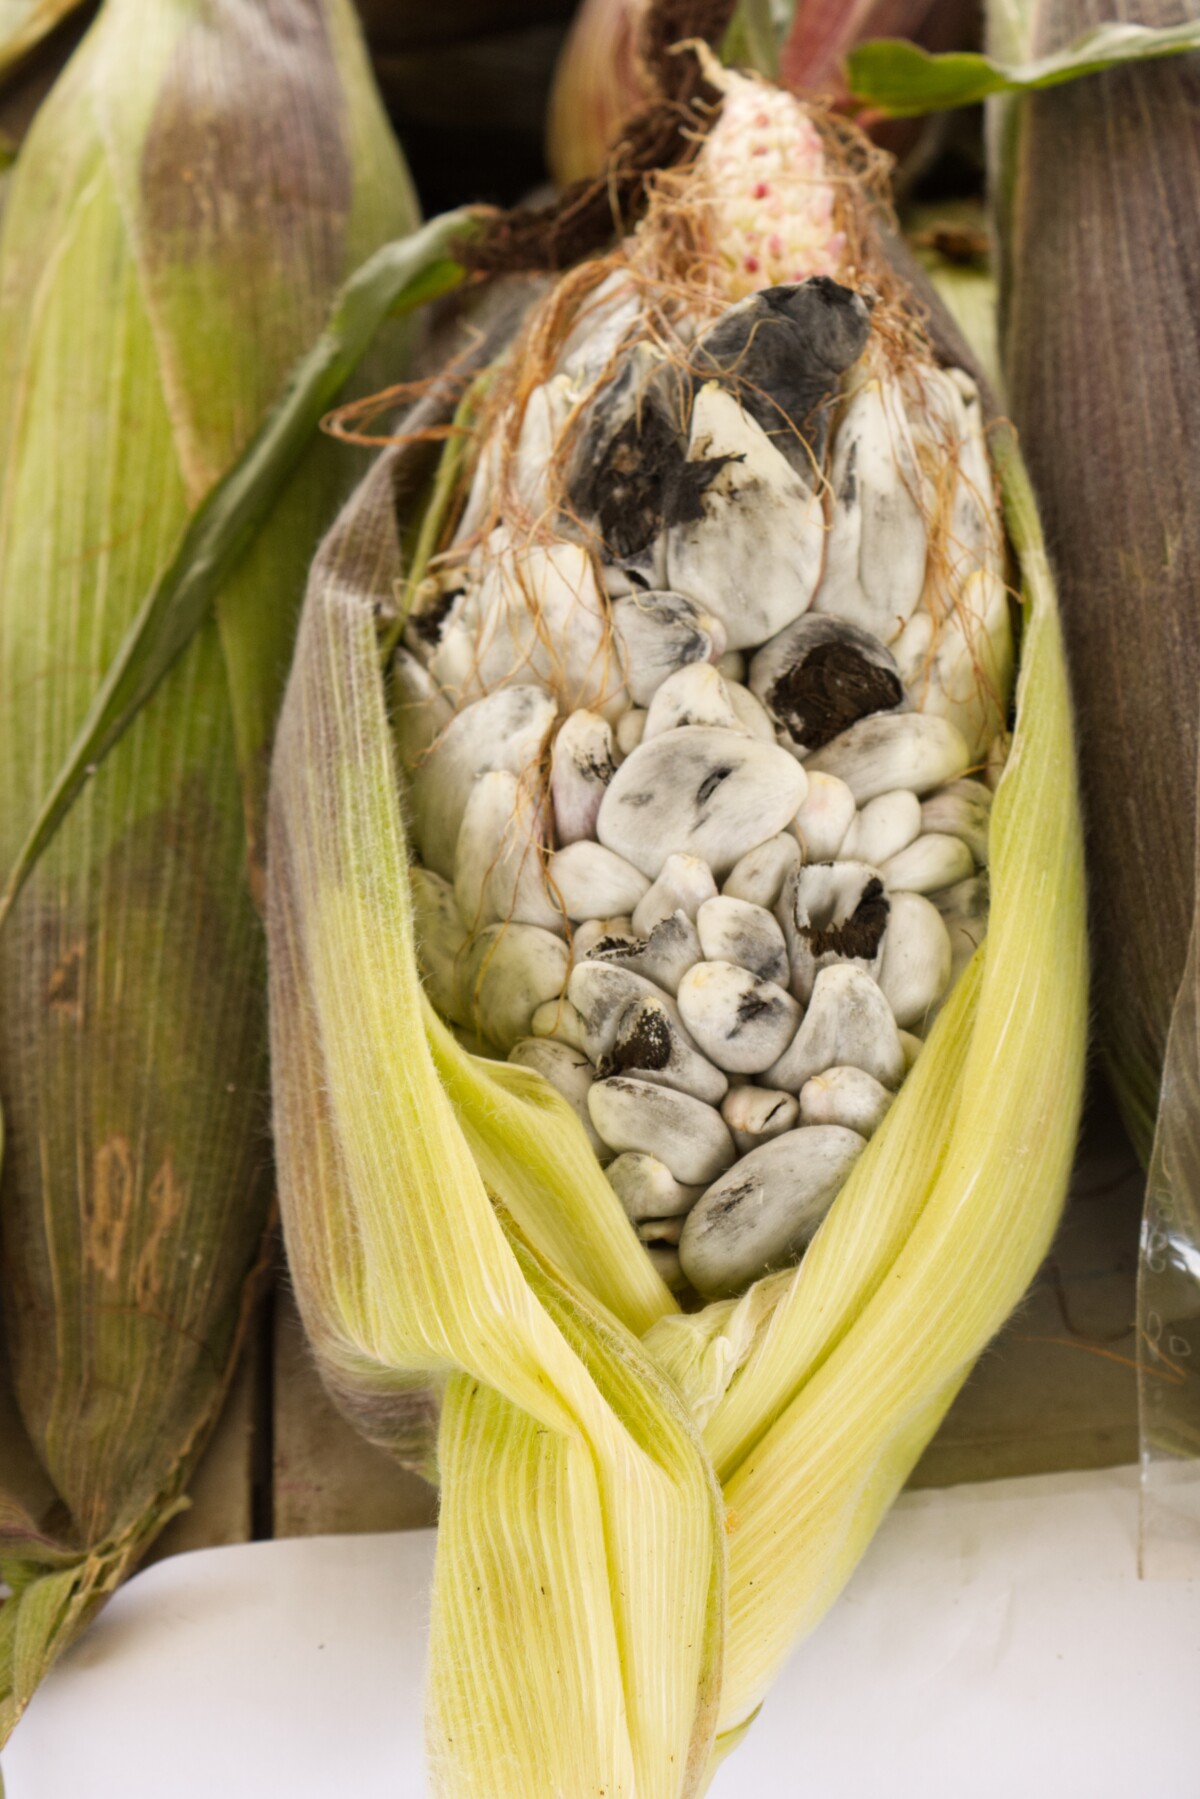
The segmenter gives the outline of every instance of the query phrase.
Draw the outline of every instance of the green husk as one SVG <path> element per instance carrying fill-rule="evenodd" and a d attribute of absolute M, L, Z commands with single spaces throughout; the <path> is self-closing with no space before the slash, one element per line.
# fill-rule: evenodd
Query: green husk
<path fill-rule="evenodd" d="M 1036 92 L 1129 64 L 1171 58 L 1200 48 L 1200 22 L 1174 20 L 1168 25 L 1138 21 L 1096 21 L 1094 8 L 1081 5 L 1062 15 L 1065 27 L 1046 35 L 1053 48 L 1025 42 L 1016 50 L 1007 35 L 1007 23 L 1014 16 L 1030 18 L 1035 8 L 1026 0 L 1003 0 L 987 9 L 1004 17 L 1003 56 L 957 51 L 935 55 L 903 39 L 879 38 L 852 51 L 845 60 L 848 91 L 859 103 L 898 118 L 973 105 L 997 96 Z"/>
<path fill-rule="evenodd" d="M 992 929 L 801 1267 L 686 1317 L 658 1281 L 606 1181 L 581 1187 L 585 1139 L 564 1102 L 474 1057 L 431 1017 L 417 974 L 404 832 L 379 646 L 415 519 L 393 505 L 405 453 L 390 451 L 350 504 L 314 566 L 273 768 L 268 926 L 276 1135 L 289 1262 L 305 1323 L 327 1383 L 361 1428 L 430 1465 L 439 1404 L 442 1517 L 434 1595 L 429 1741 L 437 1791 L 457 1796 L 636 1791 L 671 1798 L 703 1792 L 720 1757 L 750 1722 L 783 1655 L 840 1591 L 883 1512 L 984 1345 L 1024 1290 L 1055 1229 L 1073 1150 L 1083 1073 L 1086 1001 L 1081 843 L 1065 675 L 1055 602 L 1032 500 L 1011 435 L 997 427 L 993 446 L 1023 585 L 1025 628 L 1014 747 L 994 805 Z M 495 1159 L 499 1080 L 512 1107 L 512 1160 Z M 535 1153 L 550 1115 L 579 1155 Z"/>
<path fill-rule="evenodd" d="M 14 1404 L 3 1405 L 0 1566 L 15 1595 L 0 1611 L 0 1738 L 12 1727 L 41 1675 L 176 1508 L 230 1375 L 267 1218 L 261 932 L 252 897 L 261 880 L 261 819 L 268 746 L 306 560 L 347 465 L 345 452 L 323 443 L 306 458 L 204 624 L 39 858 L 0 934 L 0 1092 L 6 1132 L 1 1186 L 4 1323 Z M 302 347 L 317 337 L 343 274 L 413 220 L 413 194 L 373 89 L 351 9 L 340 0 L 282 0 L 277 4 L 109 1 L 26 139 L 4 213 L 0 274 L 0 866 L 9 871 L 128 631 L 202 499 L 247 442 Z"/>

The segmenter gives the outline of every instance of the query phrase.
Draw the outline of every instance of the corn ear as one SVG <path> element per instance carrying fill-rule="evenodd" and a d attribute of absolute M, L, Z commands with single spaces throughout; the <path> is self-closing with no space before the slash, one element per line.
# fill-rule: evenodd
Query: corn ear
<path fill-rule="evenodd" d="M 0 1737 L 12 1726 L 41 1675 L 176 1508 L 232 1367 L 266 1219 L 261 935 L 251 894 L 261 883 L 261 816 L 269 734 L 309 547 L 345 467 L 328 444 L 310 456 L 173 674 L 101 768 L 36 866 L 0 933 L 0 1101 L 4 1112 L 2 1295 L 13 1407 L 6 1407 L 0 1559 L 13 1595 L 0 1612 Z M 349 6 L 294 0 L 273 8 L 108 2 L 26 139 L 5 212 L 0 254 L 0 865 L 7 874 L 111 661 L 193 510 L 249 438 L 301 348 L 317 334 L 343 273 L 413 218 L 412 191 L 377 101 Z"/>
<path fill-rule="evenodd" d="M 282 1201 L 289 1256 L 302 1311 L 326 1379 L 347 1408 L 383 1442 L 423 1376 L 441 1411 L 438 1457 L 444 1497 L 435 1586 L 429 1750 L 438 1790 L 457 1795 L 614 1791 L 697 1793 L 751 1719 L 784 1652 L 832 1600 L 979 1351 L 1023 1290 L 1056 1225 L 1078 1117 L 1086 1007 L 1081 859 L 1069 715 L 1055 604 L 1029 490 L 1010 438 L 994 446 L 1025 587 L 1026 628 L 1013 753 L 997 794 L 996 892 L 990 937 L 950 999 L 908 1081 L 801 1266 L 688 1317 L 646 1280 L 646 1256 L 603 1190 L 510 1194 L 485 1135 L 496 1126 L 486 1087 L 498 1070 L 473 1062 L 423 1003 L 415 961 L 404 833 L 380 662 L 377 612 L 401 566 L 388 459 L 362 489 L 313 571 L 275 758 L 269 869 L 273 1068 Z M 583 1141 L 561 1101 L 518 1093 L 530 1159 L 552 1183 L 556 1160 L 539 1155 L 540 1117 L 556 1110 Z M 720 1631 L 719 1654 L 700 1648 L 702 1625 Z M 708 1509 L 719 1479 L 723 1529 Z M 565 1248 L 553 1205 L 572 1223 Z"/>
<path fill-rule="evenodd" d="M 707 63 L 724 105 L 691 168 L 652 181 L 646 220 L 599 265 L 564 275 L 455 416 L 481 418 L 473 467 L 454 450 L 417 479 L 414 444 L 390 451 L 347 508 L 315 563 L 273 764 L 269 872 L 273 1074 L 285 1233 L 301 1309 L 330 1388 L 376 1439 L 431 1455 L 409 1427 L 420 1392 L 443 1483 L 428 1721 L 436 1787 L 451 1794 L 698 1793 L 753 1719 L 781 1657 L 838 1593 L 897 1486 L 1043 1254 L 1058 1220 L 1078 1116 L 1087 1016 L 1081 849 L 1063 650 L 1039 526 L 1011 432 L 996 423 L 939 437 L 934 342 L 957 403 L 981 413 L 969 356 L 944 319 L 918 324 L 914 292 L 854 175 L 863 146 L 820 128 L 796 100 Z M 995 811 L 991 931 L 949 933 L 869 810 L 877 797 L 910 833 L 952 798 Z M 1023 655 L 1008 762 L 994 766 L 1011 659 L 1008 609 L 971 613 L 985 576 L 1004 602 L 997 483 L 1024 605 Z M 857 1075 L 874 1119 L 806 1134 L 807 1070 Z M 896 499 L 887 555 L 834 536 L 896 489 L 905 431 L 929 502 Z M 867 971 L 891 941 L 922 970 L 916 1000 Z M 753 1232 L 798 1199 L 824 1221 L 780 1247 Z M 979 621 L 969 693 L 929 670 Z M 606 1152 L 659 1167 L 637 1191 L 587 1165 Z M 927 893 L 965 865 L 927 824 Z M 656 1270 L 726 1297 L 682 1311 Z M 728 974 L 738 1009 L 722 1035 L 703 1006 Z M 761 1095 L 792 1124 L 748 1150 Z M 833 467 L 833 524 L 801 471 Z M 986 762 L 997 792 L 941 785 Z M 836 665 L 851 671 L 810 704 L 805 682 Z M 467 1025 L 519 1064 L 479 1061 Z M 845 913 L 816 911 L 837 879 L 850 895 Z M 777 969 L 751 992 L 737 963 Z M 699 1218 L 718 1251 L 693 1260 Z M 754 209 L 775 181 L 776 227 Z M 904 924 L 934 913 L 916 951 Z M 568 1098 L 538 1088 L 538 1058 Z M 890 382 L 919 395 L 901 416 Z M 900 618 L 896 569 L 912 569 Z M 734 930 L 758 931 L 754 961 Z"/>

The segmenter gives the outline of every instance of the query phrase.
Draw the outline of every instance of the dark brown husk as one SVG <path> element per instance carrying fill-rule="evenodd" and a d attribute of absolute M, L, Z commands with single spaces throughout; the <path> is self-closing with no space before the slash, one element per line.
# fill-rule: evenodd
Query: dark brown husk
<path fill-rule="evenodd" d="M 1041 507 L 1056 572 L 1073 680 L 1091 872 L 1091 922 L 1103 1047 L 1126 1121 L 1144 1160 L 1149 1156 L 1169 1023 L 1185 964 L 1195 901 L 1195 825 L 1200 678 L 1200 508 L 1197 503 L 1200 406 L 1200 55 L 1136 65 L 1031 96 L 1021 103 L 1001 197 L 1004 256 L 1002 342 L 1012 410 Z M 1195 0 L 1049 0 L 1037 10 L 1033 55 L 1057 49 L 1113 16 L 1159 27 L 1200 16 Z"/>

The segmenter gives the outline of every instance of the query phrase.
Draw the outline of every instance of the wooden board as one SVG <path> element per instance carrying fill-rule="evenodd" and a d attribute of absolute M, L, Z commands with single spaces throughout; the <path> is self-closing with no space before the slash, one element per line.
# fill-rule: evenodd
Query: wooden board
<path fill-rule="evenodd" d="M 382 1531 L 419 1527 L 436 1521 L 436 1494 L 423 1480 L 398 1468 L 386 1454 L 361 1440 L 336 1410 L 322 1387 L 290 1293 L 283 1287 L 277 1292 L 274 1367 L 273 1535 L 286 1536 Z"/>

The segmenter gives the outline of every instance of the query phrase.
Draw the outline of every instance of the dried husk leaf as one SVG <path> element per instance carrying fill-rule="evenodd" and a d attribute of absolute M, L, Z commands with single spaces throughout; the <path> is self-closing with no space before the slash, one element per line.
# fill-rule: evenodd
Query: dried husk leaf
<path fill-rule="evenodd" d="M 91 783 L 35 869 L 0 937 L 0 1088 L 5 1130 L 2 1197 L 4 1323 L 20 1427 L 43 1485 L 5 1478 L 0 1550 L 15 1597 L 0 1611 L 0 1737 L 13 1725 L 41 1673 L 171 1514 L 224 1392 L 267 1216 L 261 930 L 253 904 L 268 739 L 307 557 L 346 461 L 325 444 L 310 455 L 183 659 Z M 0 861 L 7 871 L 124 633 L 197 503 L 250 436 L 300 349 L 316 335 L 343 274 L 413 219 L 412 191 L 373 90 L 351 10 L 339 0 L 138 4 L 111 0 L 44 107 L 22 152 L 0 240 Z"/>
<path fill-rule="evenodd" d="M 406 855 L 376 618 L 402 572 L 392 452 L 350 505 L 315 565 L 274 763 L 269 869 L 273 1071 L 283 1213 L 294 1282 L 317 1358 L 334 1393 L 381 1441 L 403 1433 L 421 1377 L 442 1400 L 438 1453 L 444 1500 L 435 1589 L 430 1744 L 439 1792 L 510 1796 L 606 1790 L 683 1794 L 702 1790 L 721 1754 L 747 1726 L 783 1654 L 833 1599 L 979 1352 L 1023 1291 L 1056 1226 L 1075 1136 L 1082 1079 L 1086 1007 L 1081 848 L 1064 666 L 1054 601 L 1032 501 L 1011 437 L 997 429 L 994 445 L 1027 613 L 1014 749 L 995 802 L 992 933 L 936 1024 L 920 1060 L 800 1268 L 687 1317 L 660 1286 L 603 1180 L 583 1192 L 581 1167 L 534 1151 L 546 1115 L 585 1142 L 565 1103 L 549 1096 L 524 1120 L 530 1165 L 503 1167 L 485 1145 L 495 1130 L 495 1069 L 469 1056 L 422 1003 L 414 956 Z M 718 1550 L 706 1528 L 703 1469 L 721 1483 L 729 1572 L 718 1663 L 696 1655 L 696 1618 L 710 1616 Z M 580 1362 L 599 1394 L 569 1431 L 557 1407 L 577 1379 Z M 668 1507 L 645 1498 L 645 1453 L 675 1482 Z M 635 1715 L 651 1670 L 667 1700 Z M 646 1590 L 630 1590 L 623 1575 L 633 1565 L 658 1572 Z M 595 1679 L 576 1687 L 571 1669 L 585 1652 Z M 600 1541 L 621 1545 L 619 1569 L 599 1557 Z M 691 1543 L 691 1568 L 676 1558 L 675 1531 Z M 671 1392 L 691 1413 L 682 1438 Z M 657 1630 L 670 1606 L 685 1627 Z"/>
<path fill-rule="evenodd" d="M 1189 1539 L 1192 1574 L 1200 1548 L 1200 1488 L 1194 1459 L 1200 1454 L 1200 1285 L 1195 1276 L 1200 1214 L 1197 872 L 1200 728 L 1200 520 L 1195 497 L 1196 442 L 1200 439 L 1200 236 L 1195 205 L 1200 188 L 1200 54 L 1122 69 L 1011 105 L 996 134 L 1004 283 L 1002 337 L 1013 411 L 1041 500 L 1058 577 L 1079 729 L 1101 1045 L 1124 1119 L 1149 1173 L 1138 1321 L 1147 1356 L 1141 1379 L 1146 1565 Z M 1114 9 L 1056 0 L 1020 20 L 1033 54 L 1053 52 Z M 1160 28 L 1200 23 L 1193 1 L 1127 0 L 1115 10 L 1122 22 Z"/>
<path fill-rule="evenodd" d="M 1149 1156 L 1169 1022 L 1185 963 L 1195 900 L 1194 854 L 1200 641 L 1194 600 L 1200 581 L 1200 516 L 1195 505 L 1194 448 L 1200 434 L 1200 385 L 1186 376 L 1200 358 L 1200 235 L 1194 225 L 1200 154 L 1194 123 L 1200 92 L 1200 55 L 1117 70 L 1020 102 L 1000 177 L 1003 233 L 1002 348 L 1016 421 L 1046 521 L 1048 542 L 1058 576 L 1080 736 L 1082 783 L 1091 865 L 1098 1004 L 1106 1057 L 1127 1125 L 1144 1160 Z M 1038 53 L 1061 46 L 1113 9 L 1074 1 L 1041 7 L 1032 21 Z M 1200 17 L 1196 6 L 1137 2 L 1117 9 L 1123 18 L 1151 26 Z"/>

